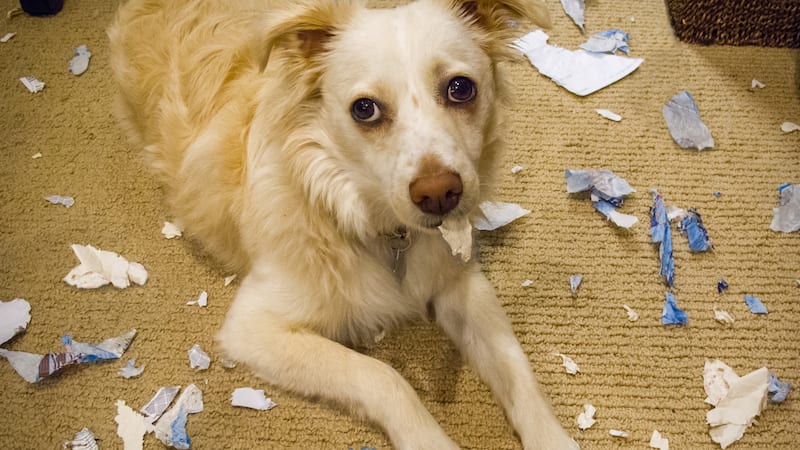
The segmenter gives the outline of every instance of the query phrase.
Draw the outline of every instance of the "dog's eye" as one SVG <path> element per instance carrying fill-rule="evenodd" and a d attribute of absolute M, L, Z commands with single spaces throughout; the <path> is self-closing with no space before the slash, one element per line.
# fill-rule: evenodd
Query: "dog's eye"
<path fill-rule="evenodd" d="M 356 121 L 363 122 L 374 122 L 381 118 L 381 111 L 377 104 L 374 100 L 367 98 L 360 98 L 353 103 L 351 109 L 352 116 Z"/>
<path fill-rule="evenodd" d="M 462 76 L 458 76 L 449 81 L 447 92 L 448 101 L 455 103 L 465 103 L 474 99 L 477 93 L 477 90 L 474 83 L 471 79 Z"/>

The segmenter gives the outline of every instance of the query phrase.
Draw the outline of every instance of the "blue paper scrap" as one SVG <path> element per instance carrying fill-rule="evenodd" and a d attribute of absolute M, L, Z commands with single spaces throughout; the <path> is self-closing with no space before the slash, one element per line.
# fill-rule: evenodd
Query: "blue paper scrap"
<path fill-rule="evenodd" d="M 666 299 L 662 314 L 662 325 L 669 325 L 675 324 L 680 325 L 686 325 L 688 322 L 688 316 L 686 312 L 678 308 L 675 298 L 670 292 L 666 292 Z"/>
<path fill-rule="evenodd" d="M 681 221 L 679 227 L 683 235 L 687 236 L 690 249 L 694 252 L 703 252 L 713 247 L 708 237 L 708 232 L 704 225 L 700 214 L 694 209 L 689 209 L 687 212 L 687 216 Z"/>
<path fill-rule="evenodd" d="M 768 392 L 771 396 L 770 400 L 774 403 L 779 403 L 783 402 L 786 398 L 791 388 L 790 383 L 780 381 L 774 373 L 769 373 L 769 379 Z"/>
<path fill-rule="evenodd" d="M 698 107 L 690 93 L 686 91 L 682 91 L 671 98 L 662 108 L 662 112 L 673 140 L 682 148 L 695 148 L 698 150 L 702 150 L 706 148 L 713 148 L 714 144 L 713 138 L 708 128 L 701 120 Z"/>
<path fill-rule="evenodd" d="M 624 203 L 624 197 L 635 191 L 628 182 L 607 169 L 591 170 L 580 170 L 566 169 L 565 174 L 568 193 L 576 193 L 590 190 L 594 208 L 617 225 L 628 229 L 639 220 L 634 216 L 620 213 L 615 209 Z"/>
<path fill-rule="evenodd" d="M 614 54 L 618 50 L 623 52 L 627 55 L 630 50 L 628 45 L 630 37 L 628 33 L 618 29 L 612 29 L 604 31 L 591 35 L 586 42 L 580 45 L 580 48 L 588 52 L 601 53 L 607 53 Z"/>
<path fill-rule="evenodd" d="M 666 208 L 662 197 L 657 191 L 653 190 L 654 200 L 654 205 L 651 209 L 651 227 L 650 231 L 652 242 L 660 244 L 659 249 L 659 254 L 661 262 L 661 268 L 660 273 L 665 279 L 667 286 L 672 287 L 674 282 L 674 274 L 675 270 L 671 232 Z"/>
<path fill-rule="evenodd" d="M 767 309 L 760 299 L 750 294 L 745 294 L 745 301 L 751 312 L 755 314 L 766 314 L 768 313 Z"/>
<path fill-rule="evenodd" d="M 728 283 L 723 278 L 718 282 L 717 287 L 718 293 L 722 295 L 723 291 L 727 290 L 729 287 Z"/>

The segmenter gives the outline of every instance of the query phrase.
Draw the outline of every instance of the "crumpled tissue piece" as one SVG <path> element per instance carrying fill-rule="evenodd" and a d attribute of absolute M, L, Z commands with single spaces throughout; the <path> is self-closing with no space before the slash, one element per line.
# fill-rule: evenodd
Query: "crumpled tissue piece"
<path fill-rule="evenodd" d="M 124 400 L 117 400 L 116 404 L 117 408 L 117 414 L 114 420 L 118 425 L 116 434 L 122 438 L 124 446 L 124 450 L 143 450 L 143 441 L 144 435 L 154 430 L 153 426 L 144 419 L 141 415 L 125 404 Z"/>
<path fill-rule="evenodd" d="M 596 109 L 595 111 L 600 115 L 603 117 L 613 121 L 618 122 L 622 120 L 622 116 L 611 111 L 606 109 Z"/>
<path fill-rule="evenodd" d="M 706 401 L 716 407 L 706 413 L 707 422 L 710 426 L 710 434 L 713 441 L 719 443 L 723 449 L 740 439 L 748 427 L 752 425 L 755 417 L 760 414 L 766 404 L 769 381 L 769 370 L 765 367 L 758 369 L 740 378 L 729 366 L 717 360 L 713 362 L 707 361 L 704 370 L 704 385 L 707 395 Z"/>
<path fill-rule="evenodd" d="M 206 291 L 202 291 L 199 295 L 197 300 L 188 301 L 186 304 L 189 305 L 197 305 L 200 307 L 206 307 L 208 304 L 208 294 Z"/>
<path fill-rule="evenodd" d="M 80 261 L 79 265 L 74 268 L 65 276 L 64 281 L 69 284 L 78 288 L 87 289 L 98 288 L 110 283 L 120 289 L 127 288 L 131 282 L 143 286 L 147 280 L 147 271 L 141 264 L 129 261 L 116 253 L 97 249 L 90 245 L 84 245 L 73 244 L 71 248 Z"/>
<path fill-rule="evenodd" d="M 800 186 L 796 184 L 786 183 L 778 187 L 780 201 L 779 202 L 779 207 L 773 209 L 773 218 L 770 227 L 773 231 L 778 231 L 786 233 L 794 232 L 800 230 Z"/>
<path fill-rule="evenodd" d="M 536 30 L 518 39 L 513 43 L 514 47 L 526 56 L 538 71 L 569 91 L 580 96 L 586 96 L 618 81 L 630 74 L 640 66 L 644 60 L 640 58 L 632 58 L 609 54 L 588 52 L 582 49 L 573 51 L 547 44 L 549 36 L 541 30 Z"/>
<path fill-rule="evenodd" d="M 510 203 L 485 201 L 480 204 L 479 207 L 484 217 L 475 219 L 473 223 L 476 229 L 483 231 L 491 231 L 506 225 L 526 215 L 531 213 L 531 211 L 523 208 L 518 204 Z"/>
<path fill-rule="evenodd" d="M 639 317 L 638 313 L 627 305 L 623 303 L 623 308 L 625 309 L 627 314 L 630 321 L 636 321 L 640 318 Z"/>
<path fill-rule="evenodd" d="M 529 287 L 533 285 L 533 280 L 527 279 L 521 283 L 522 288 L 523 287 Z"/>
<path fill-rule="evenodd" d="M 620 213 L 615 209 L 624 203 L 624 197 L 636 191 L 628 183 L 628 182 L 607 169 L 591 170 L 580 170 L 566 169 L 565 174 L 568 193 L 576 193 L 591 190 L 590 197 L 596 210 L 604 215 L 618 226 L 629 228 L 639 220 L 634 216 Z"/>
<path fill-rule="evenodd" d="M 23 84 L 31 93 L 35 93 L 39 92 L 44 89 L 45 83 L 33 77 L 27 76 L 29 77 L 23 77 L 19 79 Z"/>
<path fill-rule="evenodd" d="M 270 410 L 277 406 L 271 399 L 266 397 L 263 389 L 256 390 L 248 387 L 238 388 L 233 391 L 231 399 L 232 406 L 249 408 L 259 410 Z"/>
<path fill-rule="evenodd" d="M 800 125 L 799 125 L 795 123 L 786 121 L 781 124 L 781 129 L 784 133 L 788 133 L 796 131 L 800 131 Z"/>
<path fill-rule="evenodd" d="M 584 412 L 580 413 L 576 420 L 580 430 L 584 430 L 588 429 L 596 423 L 594 416 L 596 412 L 596 408 L 591 404 L 587 403 L 588 404 L 584 404 Z"/>
<path fill-rule="evenodd" d="M 669 443 L 668 439 L 663 437 L 657 430 L 654 430 L 651 436 L 649 443 L 650 448 L 655 448 L 661 450 L 669 450 Z"/>
<path fill-rule="evenodd" d="M 584 17 L 585 5 L 584 0 L 561 0 L 562 6 L 565 12 L 574 22 L 578 26 L 582 33 L 584 30 L 585 21 Z"/>
<path fill-rule="evenodd" d="M 171 222 L 165 221 L 163 226 L 161 232 L 164 235 L 166 239 L 171 239 L 183 236 L 182 235 L 182 231 L 180 227 L 176 224 Z"/>
<path fill-rule="evenodd" d="M 0 346 L 18 334 L 26 330 L 27 326 L 31 319 L 30 312 L 31 308 L 29 303 L 26 300 L 17 298 L 6 302 L 4 301 L 0 302 Z"/>
<path fill-rule="evenodd" d="M 187 386 L 175 402 L 174 406 L 159 419 L 155 426 L 155 435 L 161 442 L 168 446 L 183 450 L 191 448 L 191 441 L 187 433 L 185 428 L 188 418 L 188 414 L 200 413 L 204 408 L 202 392 L 196 385 L 192 384 Z"/>
<path fill-rule="evenodd" d="M 695 209 L 690 209 L 687 211 L 687 215 L 680 223 L 679 228 L 682 234 L 687 237 L 689 246 L 692 252 L 703 252 L 714 246 L 709 239 L 707 230 L 703 223 L 701 216 Z"/>
<path fill-rule="evenodd" d="M 786 398 L 791 388 L 790 383 L 780 381 L 775 374 L 771 373 L 769 375 L 769 380 L 768 393 L 770 397 L 770 401 L 774 403 L 782 403 Z"/>
<path fill-rule="evenodd" d="M 670 292 L 666 292 L 666 299 L 662 313 L 662 325 L 684 325 L 688 324 L 688 316 L 685 311 L 678 308 L 675 297 Z"/>
<path fill-rule="evenodd" d="M 761 89 L 765 88 L 767 86 L 763 83 L 756 79 L 752 79 L 751 84 L 751 90 L 755 90 L 756 88 Z"/>
<path fill-rule="evenodd" d="M 565 369 L 567 373 L 573 375 L 577 374 L 580 370 L 579 366 L 568 356 L 557 352 L 552 354 L 555 356 L 560 356 L 562 359 L 562 365 Z"/>
<path fill-rule="evenodd" d="M 45 200 L 52 204 L 57 205 L 63 205 L 64 207 L 69 208 L 74 205 L 75 201 L 73 197 L 68 196 L 54 195 L 44 197 Z"/>
<path fill-rule="evenodd" d="M 77 433 L 72 440 L 64 442 L 62 447 L 65 449 L 82 450 L 99 450 L 95 435 L 87 428 L 85 427 Z"/>
<path fill-rule="evenodd" d="M 612 429 L 608 431 L 610 435 L 616 437 L 627 438 L 629 437 L 629 433 L 624 431 Z"/>
<path fill-rule="evenodd" d="M 145 366 L 135 367 L 135 358 L 131 358 L 125 366 L 121 367 L 118 371 L 119 375 L 127 379 L 133 378 L 137 377 L 143 373 Z"/>
<path fill-rule="evenodd" d="M 74 55 L 69 64 L 69 71 L 77 76 L 81 75 L 88 69 L 89 61 L 92 55 L 89 50 L 87 45 L 82 45 L 74 49 Z"/>
<path fill-rule="evenodd" d="M 460 219 L 446 219 L 441 226 L 438 227 L 444 239 L 451 248 L 453 256 L 460 256 L 463 262 L 467 262 L 471 259 L 472 253 L 472 226 L 467 217 Z"/>
<path fill-rule="evenodd" d="M 66 350 L 60 353 L 51 353 L 44 355 L 13 351 L 0 348 L 0 355 L 7 359 L 20 376 L 30 383 L 35 383 L 70 365 L 120 358 L 130 344 L 136 333 L 135 328 L 125 334 L 106 340 L 98 344 L 90 344 L 74 341 L 69 334 L 61 338 Z"/>
<path fill-rule="evenodd" d="M 672 238 L 669 220 L 662 196 L 654 189 L 651 192 L 654 198 L 654 205 L 651 209 L 651 225 L 650 232 L 652 242 L 659 244 L 659 255 L 661 263 L 660 275 L 665 279 L 667 286 L 672 287 L 674 283 L 675 267 L 674 263 Z"/>
<path fill-rule="evenodd" d="M 574 274 L 576 275 L 571 275 L 569 276 L 571 292 L 573 297 L 577 296 L 577 292 L 580 285 L 582 281 L 583 276 L 580 274 Z"/>
<path fill-rule="evenodd" d="M 177 395 L 181 388 L 179 384 L 178 386 L 162 387 L 161 386 L 148 403 L 143 406 L 140 410 L 145 416 L 146 420 L 150 423 L 154 423 L 167 409 Z"/>
<path fill-rule="evenodd" d="M 726 324 L 734 324 L 734 318 L 726 311 L 722 310 L 718 310 L 715 308 L 713 308 L 715 320 L 721 323 Z"/>
<path fill-rule="evenodd" d="M 687 91 L 682 91 L 671 98 L 662 108 L 662 113 L 666 121 L 670 133 L 674 141 L 683 148 L 694 148 L 701 150 L 714 147 L 714 140 L 707 126 L 703 122 L 700 117 L 699 110 L 691 94 Z"/>
<path fill-rule="evenodd" d="M 760 299 L 754 296 L 749 294 L 745 294 L 744 300 L 750 310 L 754 314 L 769 314 L 767 309 Z"/>
<path fill-rule="evenodd" d="M 190 363 L 190 367 L 199 370 L 205 370 L 209 368 L 211 360 L 208 354 L 202 350 L 199 344 L 195 344 L 188 350 L 188 354 Z"/>
<path fill-rule="evenodd" d="M 618 50 L 629 55 L 629 34 L 617 29 L 610 29 L 591 35 L 586 42 L 580 45 L 580 48 L 589 52 L 600 53 L 607 53 L 614 54 Z"/>

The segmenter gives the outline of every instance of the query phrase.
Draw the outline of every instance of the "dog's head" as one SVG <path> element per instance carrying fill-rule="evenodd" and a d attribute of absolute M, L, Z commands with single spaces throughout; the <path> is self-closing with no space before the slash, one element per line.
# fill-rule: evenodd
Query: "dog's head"
<path fill-rule="evenodd" d="M 489 1 L 421 0 L 394 9 L 370 10 L 350 1 L 314 1 L 299 8 L 294 16 L 285 18 L 273 32 L 274 45 L 283 46 L 284 70 L 290 70 L 309 89 L 303 106 L 312 125 L 315 143 L 324 151 L 324 157 L 307 158 L 317 164 L 315 181 L 305 173 L 311 198 L 322 202 L 344 227 L 353 227 L 358 234 L 386 231 L 402 225 L 421 230 L 434 230 L 447 217 L 470 216 L 489 190 L 498 156 L 498 104 L 506 99 L 498 63 L 515 55 L 508 45 L 515 35 L 511 21 L 526 20 L 546 25 L 550 17 L 540 0 Z"/>

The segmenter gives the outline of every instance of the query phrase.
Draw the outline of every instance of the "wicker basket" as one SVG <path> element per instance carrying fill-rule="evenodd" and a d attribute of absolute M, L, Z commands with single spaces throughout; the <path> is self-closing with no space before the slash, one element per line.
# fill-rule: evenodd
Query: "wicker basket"
<path fill-rule="evenodd" d="M 677 36 L 683 41 L 702 44 L 751 45 L 770 47 L 783 47 L 800 48 L 800 0 L 665 0 L 673 28 Z"/>

